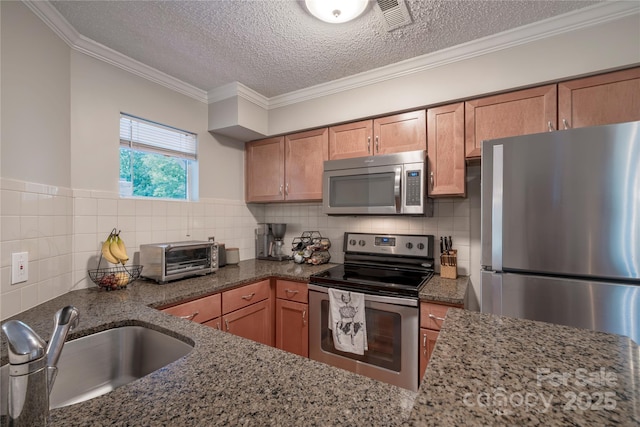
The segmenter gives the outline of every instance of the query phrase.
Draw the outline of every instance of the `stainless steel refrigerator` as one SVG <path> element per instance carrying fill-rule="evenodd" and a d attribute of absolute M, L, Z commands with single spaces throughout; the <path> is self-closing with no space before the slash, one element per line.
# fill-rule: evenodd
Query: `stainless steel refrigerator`
<path fill-rule="evenodd" d="M 507 316 L 536 320 L 625 335 L 640 343 L 640 121 L 620 124 L 567 130 L 485 141 L 482 146 L 482 240 L 481 311 Z"/>

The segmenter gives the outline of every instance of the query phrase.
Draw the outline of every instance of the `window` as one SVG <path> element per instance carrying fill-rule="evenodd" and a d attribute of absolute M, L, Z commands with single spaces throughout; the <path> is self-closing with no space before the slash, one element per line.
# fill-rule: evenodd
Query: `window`
<path fill-rule="evenodd" d="M 163 125 L 125 114 L 120 115 L 120 171 L 119 180 L 121 197 L 143 197 L 184 200 L 197 200 L 197 135 L 189 132 Z"/>

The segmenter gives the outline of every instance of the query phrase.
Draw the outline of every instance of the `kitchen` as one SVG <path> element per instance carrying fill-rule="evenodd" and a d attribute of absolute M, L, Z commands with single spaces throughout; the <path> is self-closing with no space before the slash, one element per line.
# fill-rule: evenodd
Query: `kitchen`
<path fill-rule="evenodd" d="M 2 3 L 2 133 L 2 319 L 10 317 L 70 291 L 90 286 L 85 273 L 104 235 L 117 223 L 133 249 L 149 241 L 183 240 L 187 236 L 205 239 L 212 234 L 229 247 L 239 247 L 241 260 L 253 258 L 253 228 L 257 222 L 282 222 L 291 224 L 288 230 L 291 237 L 304 230 L 317 228 L 338 243 L 344 230 L 414 232 L 440 235 L 447 231 L 453 232 L 459 255 L 460 275 L 470 274 L 475 295 L 479 295 L 479 264 L 480 172 L 478 166 L 467 167 L 468 198 L 437 200 L 434 218 L 330 218 L 321 213 L 317 204 L 246 205 L 244 201 L 244 146 L 232 138 L 208 133 L 208 104 L 140 77 L 130 63 L 130 73 L 71 48 L 21 3 Z M 433 104 L 637 64 L 639 48 L 628 40 L 637 40 L 637 19 L 632 16 L 558 35 L 513 48 L 487 54 L 387 82 L 269 110 L 269 134 L 280 134 Z M 200 202 L 190 204 L 120 200 L 109 172 L 117 169 L 117 154 L 111 153 L 111 136 L 117 132 L 117 120 L 105 121 L 104 116 L 127 111 L 199 133 L 201 159 L 207 166 L 200 169 Z M 17 289 L 9 285 L 9 253 L 27 249 L 31 256 L 31 280 Z M 397 96 L 385 98 L 385 106 L 372 101 L 390 84 Z M 554 67 L 538 66 L 539 51 L 555 59 Z M 332 252 L 332 262 L 342 262 L 340 251 Z M 483 79 L 468 79 L 469 67 Z M 428 88 L 421 94 L 414 87 Z M 502 71 L 492 72 L 498 63 Z M 39 126 L 31 124 L 35 116 Z"/>

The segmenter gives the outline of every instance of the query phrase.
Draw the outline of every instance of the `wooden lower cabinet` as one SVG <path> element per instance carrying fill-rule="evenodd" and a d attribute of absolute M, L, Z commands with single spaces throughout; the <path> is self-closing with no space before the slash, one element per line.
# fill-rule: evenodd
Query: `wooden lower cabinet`
<path fill-rule="evenodd" d="M 275 321 L 276 327 L 276 347 L 283 350 L 308 358 L 308 304 L 281 299 L 276 299 L 276 317 Z"/>
<path fill-rule="evenodd" d="M 420 349 L 419 364 L 419 368 L 420 380 L 423 377 L 428 363 L 436 343 L 439 333 L 438 331 L 433 330 L 425 328 L 420 328 Z"/>
<path fill-rule="evenodd" d="M 217 317 L 209 321 L 202 323 L 203 325 L 208 326 L 215 329 L 220 330 L 222 329 L 221 317 Z"/>
<path fill-rule="evenodd" d="M 447 312 L 453 306 L 448 306 L 440 304 L 428 302 L 421 302 L 420 307 L 420 322 L 419 345 L 419 377 L 421 383 L 430 358 L 435 346 L 443 322 Z M 462 308 L 462 306 L 456 306 L 454 307 Z"/>
<path fill-rule="evenodd" d="M 273 346 L 272 331 L 271 324 L 272 326 L 271 301 L 268 299 L 250 305 L 222 316 L 223 330 L 230 333 L 258 342 L 268 345 Z"/>
<path fill-rule="evenodd" d="M 221 295 L 219 294 L 212 295 L 179 304 L 162 309 L 162 311 L 174 316 L 210 326 L 208 323 L 221 316 Z"/>

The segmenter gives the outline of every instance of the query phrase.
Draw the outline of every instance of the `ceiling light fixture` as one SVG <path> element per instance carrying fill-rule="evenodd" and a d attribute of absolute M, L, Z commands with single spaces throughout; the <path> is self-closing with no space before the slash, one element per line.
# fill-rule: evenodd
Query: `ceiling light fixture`
<path fill-rule="evenodd" d="M 328 23 L 343 23 L 354 19 L 363 13 L 368 4 L 368 0 L 305 0 L 305 4 L 310 13 L 317 18 Z"/>

